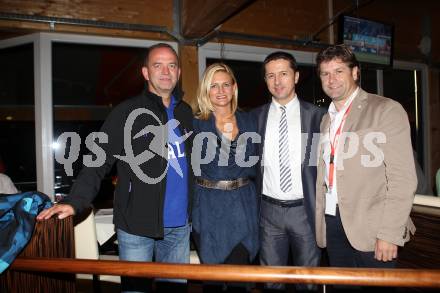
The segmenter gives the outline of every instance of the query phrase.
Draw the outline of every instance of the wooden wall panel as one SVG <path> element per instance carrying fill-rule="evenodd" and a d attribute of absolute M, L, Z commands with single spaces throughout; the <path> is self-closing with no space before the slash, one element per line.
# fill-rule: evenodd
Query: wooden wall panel
<path fill-rule="evenodd" d="M 100 28 L 85 26 L 59 24 L 55 25 L 54 29 L 51 28 L 48 23 L 24 21 L 10 21 L 0 20 L 0 40 L 38 32 L 46 32 L 69 33 L 92 35 L 100 35 L 114 37 L 121 37 L 146 39 L 161 40 L 170 40 L 170 36 L 166 34 L 162 33 L 127 30 L 113 29 Z"/>
<path fill-rule="evenodd" d="M 328 22 L 327 0 L 318 0 L 314 1 L 304 0 L 257 0 L 242 11 L 231 18 L 221 26 L 221 31 L 242 33 L 256 35 L 271 36 L 296 40 L 302 40 L 308 38 L 320 29 L 324 25 Z M 317 37 L 323 42 L 328 43 L 328 38 L 327 31 L 325 31 Z"/>
<path fill-rule="evenodd" d="M 173 25 L 172 18 L 172 0 L 77 0 L 73 1 L 63 0 L 38 1 L 32 0 L 0 0 L 0 11 L 6 13 L 13 13 L 67 18 L 91 20 L 96 21 L 108 21 L 135 24 L 142 24 L 166 26 L 171 30 Z"/>
<path fill-rule="evenodd" d="M 13 13 L 103 21 L 164 26 L 171 31 L 173 27 L 173 0 L 77 0 L 73 1 L 63 0 L 0 0 L 0 12 Z M 257 0 L 222 24 L 220 30 L 223 31 L 301 40 L 307 39 L 328 23 L 328 0 Z M 410 60 L 423 60 L 424 57 L 417 48 L 422 37 L 422 18 L 427 15 L 431 17 L 432 58 L 434 63 L 440 63 L 440 19 L 436 14 L 440 7 L 440 1 L 432 0 L 422 0 L 418 2 L 411 0 L 401 0 L 399 1 L 368 1 L 367 5 L 361 7 L 354 13 L 360 16 L 395 23 L 396 27 L 396 56 L 401 59 Z M 62 31 L 86 33 L 102 33 L 121 36 L 128 34 L 122 31 L 112 30 L 108 33 L 88 27 L 70 26 L 57 26 L 57 31 Z M 333 0 L 334 5 L 333 9 L 335 14 L 353 5 L 353 0 Z M 31 26 L 16 21 L 12 24 L 27 29 L 48 30 L 48 24 L 35 24 Z M 321 42 L 329 43 L 328 32 L 327 28 L 317 36 Z M 138 32 L 127 36 L 139 36 Z M 361 5 L 366 1 L 358 1 Z M 3 26 L 0 20 L 0 27 Z"/>
<path fill-rule="evenodd" d="M 181 68 L 182 72 L 181 77 L 181 81 L 182 87 L 184 91 L 184 100 L 191 105 L 194 110 L 197 103 L 196 95 L 199 80 L 198 71 L 198 52 L 197 47 L 193 46 L 181 46 L 179 54 L 181 61 Z"/>
<path fill-rule="evenodd" d="M 220 24 L 255 0 L 231 0 L 227 1 L 221 0 L 212 0 L 208 1 L 204 0 L 181 0 L 181 33 L 186 38 L 199 38 L 203 37 L 212 31 Z"/>
<path fill-rule="evenodd" d="M 410 216 L 414 223 L 417 229 L 415 235 L 412 235 L 411 240 L 404 247 L 399 249 L 398 258 L 398 267 L 403 268 L 409 268 L 438 269 L 440 266 L 440 256 L 438 252 L 440 244 L 440 208 L 414 205 Z"/>

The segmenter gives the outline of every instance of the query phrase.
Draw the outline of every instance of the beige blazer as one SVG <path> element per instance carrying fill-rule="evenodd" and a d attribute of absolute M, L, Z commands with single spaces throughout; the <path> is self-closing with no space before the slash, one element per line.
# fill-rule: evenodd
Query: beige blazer
<path fill-rule="evenodd" d="M 350 244 L 358 251 L 374 251 L 376 239 L 381 239 L 402 246 L 409 240 L 409 231 L 414 234 L 415 228 L 409 216 L 411 210 L 417 184 L 416 174 L 410 136 L 410 128 L 406 112 L 400 104 L 390 99 L 367 93 L 361 89 L 353 101 L 352 107 L 342 130 L 343 134 L 341 138 L 345 135 L 346 139 L 340 141 L 337 153 L 336 169 L 338 205 L 343 227 Z M 326 113 L 321 123 L 321 137 L 318 152 L 317 186 L 316 191 L 316 230 L 317 242 L 320 247 L 326 247 L 325 196 L 327 189 L 324 179 L 325 173 L 325 164 L 323 160 L 323 140 L 328 139 L 330 118 Z M 356 148 L 356 136 L 358 144 Z M 383 153 L 383 161 L 380 154 Z"/>

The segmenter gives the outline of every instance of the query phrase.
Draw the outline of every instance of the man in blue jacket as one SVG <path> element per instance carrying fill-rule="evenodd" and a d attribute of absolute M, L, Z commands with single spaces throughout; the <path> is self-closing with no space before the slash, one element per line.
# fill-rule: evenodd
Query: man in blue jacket
<path fill-rule="evenodd" d="M 98 192 L 102 178 L 110 171 L 113 165 L 117 164 L 118 182 L 115 190 L 114 207 L 114 222 L 118 238 L 119 256 L 121 260 L 134 261 L 152 261 L 172 263 L 189 263 L 189 240 L 190 230 L 188 219 L 192 186 L 192 171 L 189 167 L 191 146 L 191 141 L 188 137 L 192 129 L 192 112 L 190 107 L 173 93 L 180 76 L 179 60 L 176 51 L 169 44 L 159 43 L 149 48 L 141 73 L 148 83 L 148 90 L 119 104 L 108 116 L 101 129 L 107 136 L 109 142 L 98 144 L 106 153 L 105 163 L 99 167 L 84 167 L 72 188 L 68 197 L 38 215 L 38 220 L 45 220 L 56 214 L 60 219 L 79 213 L 88 207 Z M 122 291 L 148 291 L 145 281 L 137 282 L 132 278 L 122 278 Z M 127 131 L 127 125 L 131 126 L 131 131 Z"/>

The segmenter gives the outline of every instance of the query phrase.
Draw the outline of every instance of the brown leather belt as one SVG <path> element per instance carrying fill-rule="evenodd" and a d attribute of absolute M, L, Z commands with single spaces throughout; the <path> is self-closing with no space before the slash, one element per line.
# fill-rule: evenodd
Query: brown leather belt
<path fill-rule="evenodd" d="M 214 181 L 200 178 L 196 178 L 196 183 L 200 186 L 207 188 L 225 190 L 234 190 L 244 186 L 248 184 L 249 183 L 249 179 L 245 178 L 239 178 L 235 180 L 226 180 Z"/>
<path fill-rule="evenodd" d="M 303 205 L 303 199 L 289 200 L 282 200 L 276 199 L 272 197 L 262 194 L 262 199 L 267 202 L 281 207 L 294 207 Z"/>

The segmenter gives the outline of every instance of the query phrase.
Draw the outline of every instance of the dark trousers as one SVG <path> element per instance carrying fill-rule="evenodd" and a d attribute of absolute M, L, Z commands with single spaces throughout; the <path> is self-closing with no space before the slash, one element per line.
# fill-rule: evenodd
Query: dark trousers
<path fill-rule="evenodd" d="M 320 250 L 317 246 L 314 233 L 309 223 L 305 209 L 303 205 L 291 207 L 284 207 L 262 200 L 261 205 L 260 230 L 261 243 L 260 254 L 260 264 L 270 266 L 286 266 L 288 263 L 289 251 L 292 257 L 292 264 L 295 266 L 319 266 L 320 262 Z M 284 289 L 284 284 L 274 283 L 269 283 L 265 286 L 270 289 Z M 316 289 L 316 286 L 299 284 L 295 287 L 300 290 L 311 290 Z"/>
<path fill-rule="evenodd" d="M 353 267 L 376 268 L 395 268 L 396 264 L 396 261 L 385 262 L 379 261 L 374 258 L 374 251 L 366 252 L 358 251 L 351 246 L 347 238 L 344 230 L 342 224 L 339 212 L 338 208 L 335 216 L 325 215 L 326 224 L 327 246 L 327 250 L 330 266 L 335 267 Z"/>
<path fill-rule="evenodd" d="M 326 221 L 327 251 L 330 266 L 335 267 L 374 268 L 395 268 L 396 264 L 395 260 L 387 262 L 378 261 L 374 257 L 374 251 L 370 252 L 363 252 L 357 250 L 351 246 L 343 228 L 338 208 L 335 216 L 326 215 L 325 218 Z M 393 292 L 392 288 L 372 287 L 344 286 L 333 286 L 332 292 L 337 291 L 344 291 L 344 292 L 356 290 L 361 290 L 364 292 Z"/>

